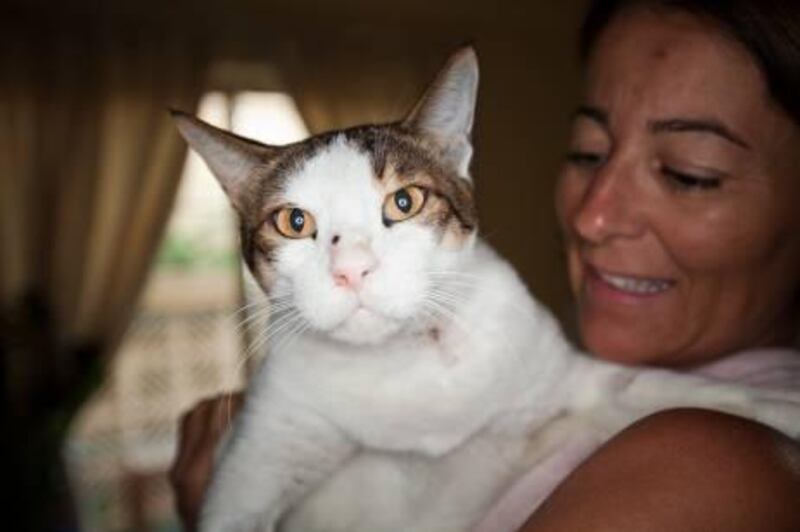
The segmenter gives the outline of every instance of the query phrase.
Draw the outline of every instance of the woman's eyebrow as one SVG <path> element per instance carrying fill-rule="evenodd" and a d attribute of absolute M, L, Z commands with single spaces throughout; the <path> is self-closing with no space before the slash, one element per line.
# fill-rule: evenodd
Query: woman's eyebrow
<path fill-rule="evenodd" d="M 596 122 L 601 125 L 607 127 L 609 121 L 607 112 L 599 108 L 585 104 L 577 107 L 573 114 L 573 119 L 580 117 L 584 117 Z"/>
<path fill-rule="evenodd" d="M 744 149 L 751 149 L 750 145 L 739 136 L 734 133 L 720 121 L 712 118 L 696 119 L 688 119 L 678 118 L 654 121 L 650 125 L 650 129 L 655 133 L 671 133 L 692 132 L 709 133 L 720 137 Z"/>

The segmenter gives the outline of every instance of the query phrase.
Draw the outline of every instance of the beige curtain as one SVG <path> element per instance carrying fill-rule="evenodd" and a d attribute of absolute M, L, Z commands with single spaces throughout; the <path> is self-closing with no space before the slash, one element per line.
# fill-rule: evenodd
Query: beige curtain
<path fill-rule="evenodd" d="M 5 434 L 17 435 L 11 450 L 16 465 L 7 484 L 23 483 L 16 501 L 31 519 L 44 518 L 40 506 L 49 502 L 27 500 L 51 480 L 46 468 L 56 457 L 68 421 L 99 379 L 100 369 L 113 351 L 127 325 L 171 207 L 179 179 L 185 148 L 168 116 L 167 107 L 194 110 L 203 86 L 204 60 L 186 41 L 140 32 L 109 31 L 81 36 L 40 29 L 35 32 L 11 27 L 0 36 L 0 290 L 0 312 Z"/>
<path fill-rule="evenodd" d="M 345 40 L 323 43 L 311 40 L 298 43 L 288 52 L 278 53 L 276 61 L 307 125 L 313 134 L 360 124 L 396 121 L 408 112 L 445 56 L 428 51 L 422 53 L 390 47 L 370 48 L 361 43 Z"/>

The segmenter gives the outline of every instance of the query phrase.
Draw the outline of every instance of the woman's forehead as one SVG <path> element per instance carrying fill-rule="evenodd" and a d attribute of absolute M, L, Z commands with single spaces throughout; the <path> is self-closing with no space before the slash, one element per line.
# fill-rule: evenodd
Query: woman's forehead
<path fill-rule="evenodd" d="M 596 43 L 588 62 L 584 104 L 600 109 L 607 114 L 612 128 L 615 121 L 636 121 L 640 123 L 678 119 L 703 119 L 721 123 L 757 149 L 769 145 L 774 135 L 794 130 L 795 125 L 770 97 L 764 78 L 755 61 L 745 49 L 711 24 L 681 12 L 655 12 L 637 9 L 619 15 L 606 29 Z"/>

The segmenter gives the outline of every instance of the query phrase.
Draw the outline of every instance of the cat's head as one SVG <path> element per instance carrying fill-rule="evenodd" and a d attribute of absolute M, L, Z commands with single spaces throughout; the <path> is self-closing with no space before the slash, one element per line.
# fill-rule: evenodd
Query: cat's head
<path fill-rule="evenodd" d="M 477 224 L 469 167 L 472 154 L 471 136 L 478 85 L 478 61 L 472 48 L 463 48 L 453 55 L 410 114 L 400 122 L 384 125 L 370 125 L 322 134 L 289 146 L 269 146 L 222 131 L 183 113 L 174 113 L 179 129 L 192 148 L 200 154 L 222 185 L 240 217 L 243 257 L 256 279 L 278 308 L 294 313 L 308 326 L 333 338 L 357 344 L 377 343 L 400 331 L 428 321 L 450 308 L 465 280 L 455 272 L 473 246 Z"/>

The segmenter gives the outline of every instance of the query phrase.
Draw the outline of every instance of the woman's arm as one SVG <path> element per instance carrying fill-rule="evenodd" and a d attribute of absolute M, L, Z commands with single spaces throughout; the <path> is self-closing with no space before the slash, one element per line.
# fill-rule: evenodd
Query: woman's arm
<path fill-rule="evenodd" d="M 211 476 L 216 447 L 221 437 L 229 428 L 232 418 L 240 410 L 243 400 L 243 393 L 232 393 L 220 395 L 201 401 L 184 414 L 181 420 L 178 435 L 178 448 L 169 476 L 172 485 L 176 508 L 186 531 L 192 531 L 196 529 L 199 513 Z"/>
<path fill-rule="evenodd" d="M 787 532 L 800 530 L 800 445 L 779 433 L 760 424 L 730 415 L 700 409 L 676 409 L 649 416 L 617 435 L 574 471 L 529 519 L 520 532 L 626 532 L 754 531 Z"/>

